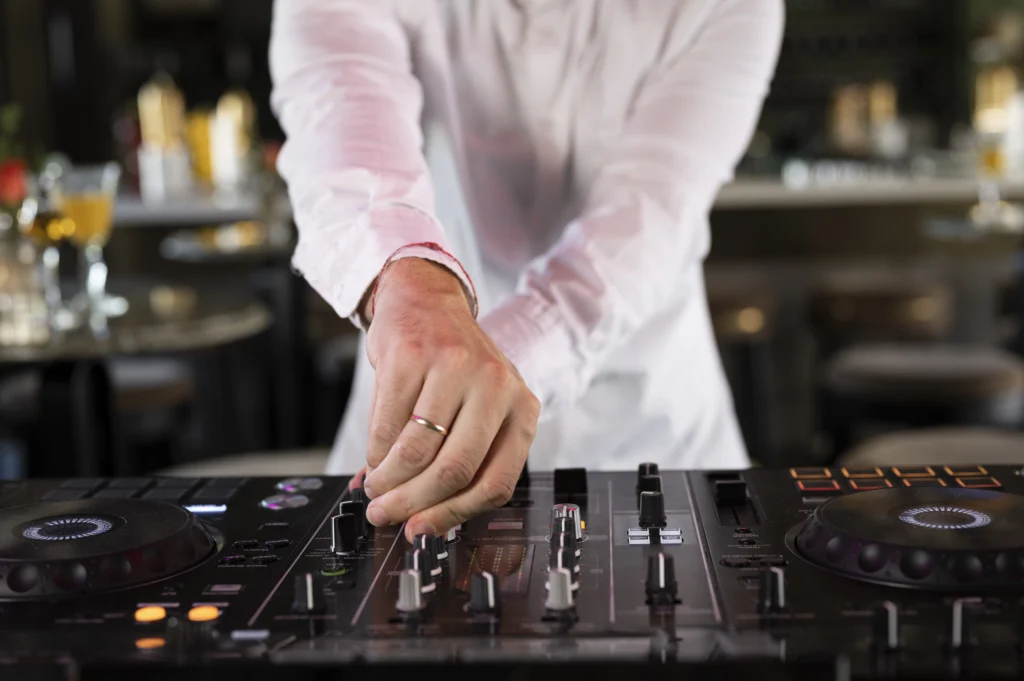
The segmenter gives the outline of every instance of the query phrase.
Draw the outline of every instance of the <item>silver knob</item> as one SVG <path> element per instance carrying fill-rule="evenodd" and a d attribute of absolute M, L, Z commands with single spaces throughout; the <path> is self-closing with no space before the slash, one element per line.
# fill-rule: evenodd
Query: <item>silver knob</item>
<path fill-rule="evenodd" d="M 549 537 L 556 533 L 556 519 L 563 517 L 572 519 L 574 533 L 577 541 L 582 540 L 582 525 L 579 505 L 567 503 L 563 503 L 552 506 L 551 515 Z"/>
<path fill-rule="evenodd" d="M 547 595 L 545 606 L 548 610 L 563 611 L 570 609 L 574 606 L 572 573 L 568 569 L 562 568 L 556 568 L 549 571 Z"/>
<path fill-rule="evenodd" d="M 398 589 L 399 595 L 396 604 L 396 608 L 399 612 L 406 613 L 413 613 L 418 612 L 423 609 L 423 601 L 421 589 L 421 579 L 419 571 L 412 569 L 405 569 L 399 575 L 399 580 Z"/>

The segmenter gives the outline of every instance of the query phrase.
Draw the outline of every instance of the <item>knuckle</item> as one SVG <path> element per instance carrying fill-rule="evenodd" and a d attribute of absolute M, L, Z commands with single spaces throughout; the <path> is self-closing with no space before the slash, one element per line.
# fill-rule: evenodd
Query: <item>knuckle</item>
<path fill-rule="evenodd" d="M 468 457 L 464 455 L 455 455 L 440 463 L 438 471 L 438 479 L 441 485 L 447 490 L 453 492 L 466 488 L 472 481 L 476 471 Z"/>
<path fill-rule="evenodd" d="M 513 376 L 511 371 L 503 362 L 498 359 L 489 359 L 483 363 L 480 369 L 481 374 L 490 386 L 502 390 L 506 389 L 511 385 Z"/>
<path fill-rule="evenodd" d="M 397 522 L 402 522 L 408 519 L 418 510 L 414 505 L 412 498 L 408 495 L 391 492 L 389 500 L 391 505 L 388 511 L 388 517 Z"/>
<path fill-rule="evenodd" d="M 541 409 L 541 405 L 539 399 L 530 391 L 524 389 L 520 402 L 520 409 L 523 419 L 535 424 L 538 421 Z"/>
<path fill-rule="evenodd" d="M 374 443 L 379 447 L 385 450 L 389 449 L 396 441 L 400 433 L 400 428 L 394 424 L 386 421 L 382 421 L 377 423 L 373 426 L 371 436 Z"/>
<path fill-rule="evenodd" d="M 488 508 L 500 508 L 509 502 L 513 495 L 516 481 L 511 479 L 511 477 L 506 475 L 501 475 L 484 481 L 482 485 L 482 491 L 484 502 Z"/>
<path fill-rule="evenodd" d="M 445 364 L 455 367 L 462 367 L 469 363 L 471 351 L 464 345 L 452 345 L 447 347 L 443 351 L 443 356 Z"/>
<path fill-rule="evenodd" d="M 420 469 L 424 468 L 429 461 L 433 457 L 433 452 L 427 444 L 418 438 L 407 438 L 396 443 L 393 450 L 402 465 L 407 468 Z"/>

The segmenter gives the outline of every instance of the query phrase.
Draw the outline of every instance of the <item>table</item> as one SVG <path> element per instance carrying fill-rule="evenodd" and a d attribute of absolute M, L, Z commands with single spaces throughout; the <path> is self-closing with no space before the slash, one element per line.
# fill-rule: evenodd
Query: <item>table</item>
<path fill-rule="evenodd" d="M 41 371 L 39 415 L 40 450 L 45 454 L 45 461 L 29 460 L 30 476 L 92 476 L 117 475 L 126 469 L 123 451 L 119 448 L 116 433 L 113 389 L 106 360 L 115 357 L 151 355 L 187 354 L 199 357 L 215 370 L 221 363 L 212 352 L 258 336 L 271 327 L 272 315 L 265 305 L 250 297 L 198 292 L 191 289 L 155 287 L 123 292 L 130 306 L 124 315 L 106 320 L 105 328 L 96 333 L 87 325 L 73 331 L 52 335 L 49 342 L 31 345 L 0 345 L 0 365 L 7 370 L 35 368 Z M 214 409 L 214 418 L 219 418 L 227 403 L 223 382 L 216 375 L 205 378 L 196 395 Z"/>

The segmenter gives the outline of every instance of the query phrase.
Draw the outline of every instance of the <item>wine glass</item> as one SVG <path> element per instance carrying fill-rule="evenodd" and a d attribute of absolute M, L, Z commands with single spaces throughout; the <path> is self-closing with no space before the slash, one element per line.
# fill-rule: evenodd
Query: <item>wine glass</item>
<path fill-rule="evenodd" d="M 70 219 L 60 214 L 46 199 L 34 193 L 24 200 L 17 216 L 18 228 L 33 244 L 38 249 L 43 289 L 51 327 L 58 331 L 66 331 L 77 327 L 80 321 L 73 309 L 65 304 L 61 290 L 59 273 L 60 253 L 60 243 L 72 233 L 74 225 Z"/>
<path fill-rule="evenodd" d="M 123 298 L 108 294 L 106 288 L 108 269 L 105 262 L 103 250 L 110 238 L 113 224 L 113 211 L 121 170 L 119 164 L 112 162 L 93 166 L 73 166 L 67 169 L 56 178 L 53 189 L 54 200 L 59 211 L 74 224 L 69 240 L 81 249 L 84 274 L 84 290 L 87 304 L 92 312 L 99 312 L 108 317 L 118 316 L 127 311 L 127 301 Z"/>

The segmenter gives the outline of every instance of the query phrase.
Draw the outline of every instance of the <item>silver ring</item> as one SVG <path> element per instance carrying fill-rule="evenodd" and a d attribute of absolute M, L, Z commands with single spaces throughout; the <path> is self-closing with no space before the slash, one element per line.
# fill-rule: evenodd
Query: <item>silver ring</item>
<path fill-rule="evenodd" d="M 443 436 L 447 436 L 448 430 L 444 427 L 434 423 L 417 415 L 413 414 L 409 420 L 439 433 Z"/>

